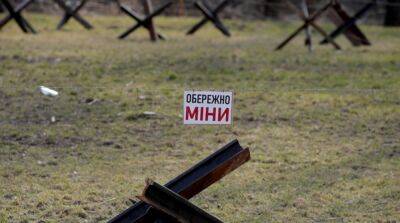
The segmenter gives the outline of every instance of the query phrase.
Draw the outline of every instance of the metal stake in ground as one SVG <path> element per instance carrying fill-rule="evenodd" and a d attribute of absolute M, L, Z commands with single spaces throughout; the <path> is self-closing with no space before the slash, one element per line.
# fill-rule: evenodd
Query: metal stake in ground
<path fill-rule="evenodd" d="M 165 187 L 150 180 L 147 180 L 147 185 L 141 196 L 138 196 L 139 199 L 157 209 L 171 216 L 172 216 L 180 222 L 185 223 L 223 223 L 219 219 L 211 215 L 205 211 L 198 207 L 179 195 Z"/>
<path fill-rule="evenodd" d="M 21 3 L 14 8 L 8 0 L 0 0 L 0 1 L 9 13 L 6 17 L 1 20 L 0 21 L 0 29 L 13 19 L 15 20 L 17 24 L 24 33 L 33 33 L 33 34 L 37 33 L 36 31 L 30 24 L 21 14 L 22 11 L 34 1 L 32 0 L 26 0 Z"/>
<path fill-rule="evenodd" d="M 64 0 L 54 0 L 60 7 L 65 12 L 63 18 L 62 18 L 57 26 L 57 30 L 60 30 L 63 26 L 67 24 L 70 19 L 73 18 L 78 22 L 85 28 L 88 29 L 92 29 L 93 27 L 92 25 L 81 16 L 80 17 L 79 11 L 83 8 L 87 1 L 88 0 L 81 0 L 77 6 L 73 8 L 65 4 Z"/>
<path fill-rule="evenodd" d="M 123 39 L 136 30 L 141 27 L 143 27 L 148 30 L 150 37 L 151 41 L 157 41 L 157 39 L 165 40 L 164 39 L 166 38 L 161 34 L 156 32 L 156 30 L 153 22 L 153 18 L 159 15 L 166 9 L 172 5 L 172 2 L 169 2 L 164 5 L 153 11 L 151 0 L 144 0 L 140 1 L 142 2 L 144 9 L 144 14 L 146 15 L 141 15 L 136 12 L 132 9 L 127 6 L 123 5 L 120 5 L 120 9 L 126 14 L 135 20 L 136 20 L 137 23 L 132 27 L 119 36 L 119 39 Z"/>
<path fill-rule="evenodd" d="M 328 17 L 337 27 L 329 36 L 332 40 L 336 38 L 343 33 L 347 39 L 351 42 L 353 46 L 372 45 L 364 33 L 360 30 L 356 24 L 358 20 L 365 16 L 367 12 L 373 8 L 376 4 L 376 0 L 374 0 L 367 4 L 354 15 L 354 17 L 350 17 L 346 11 L 344 11 L 339 1 L 338 0 L 334 0 L 333 5 Z M 321 41 L 321 44 L 325 44 L 328 42 L 326 37 L 325 39 Z"/>
<path fill-rule="evenodd" d="M 280 44 L 278 46 L 275 50 L 280 50 L 282 49 L 294 38 L 303 30 L 307 30 L 309 26 L 311 26 L 321 34 L 328 39 L 329 43 L 333 45 L 335 49 L 341 49 L 339 45 L 331 38 L 329 36 L 315 21 L 325 12 L 331 7 L 333 3 L 332 1 L 327 4 L 323 7 L 312 14 L 313 15 L 307 16 L 302 12 L 295 6 L 290 2 L 286 1 L 289 7 L 293 9 L 299 16 L 304 22 L 302 26 L 301 26 L 296 30 L 287 38 Z"/>
<path fill-rule="evenodd" d="M 166 184 L 165 187 L 166 187 L 183 197 L 189 199 L 219 180 L 246 162 L 250 159 L 250 154 L 249 149 L 243 149 L 236 139 L 194 166 Z M 109 223 L 128 223 L 149 222 L 153 222 L 160 218 L 164 220 L 163 213 L 156 210 L 143 202 L 139 202 L 129 208 L 116 217 L 109 221 Z"/>
<path fill-rule="evenodd" d="M 187 35 L 192 35 L 202 27 L 209 21 L 211 21 L 217 29 L 221 31 L 225 36 L 230 37 L 231 35 L 229 31 L 223 24 L 220 19 L 218 15 L 225 7 L 227 7 L 230 2 L 230 0 L 225 0 L 220 3 L 216 8 L 212 9 L 212 7 L 205 1 L 207 0 L 203 0 L 201 1 L 197 1 L 195 2 L 195 6 L 204 14 L 204 18 L 198 23 L 191 28 L 187 33 Z"/>

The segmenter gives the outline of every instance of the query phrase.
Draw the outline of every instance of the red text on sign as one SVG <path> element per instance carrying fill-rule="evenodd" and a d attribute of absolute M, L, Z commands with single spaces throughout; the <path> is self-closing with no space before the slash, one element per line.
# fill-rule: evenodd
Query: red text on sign
<path fill-rule="evenodd" d="M 229 121 L 230 112 L 230 108 L 219 108 L 199 107 L 192 107 L 186 106 L 185 111 L 185 120 L 204 121 L 202 120 L 209 121 L 221 121 L 225 120 L 225 123 Z"/>

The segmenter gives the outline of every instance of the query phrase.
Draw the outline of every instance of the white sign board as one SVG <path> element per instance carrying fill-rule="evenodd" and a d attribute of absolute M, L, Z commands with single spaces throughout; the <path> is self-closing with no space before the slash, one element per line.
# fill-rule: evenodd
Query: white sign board
<path fill-rule="evenodd" d="M 233 92 L 224 92 L 202 91 L 184 91 L 184 109 L 183 114 L 184 124 L 192 125 L 193 124 L 205 124 L 224 125 L 228 125 L 232 123 L 232 116 Z"/>

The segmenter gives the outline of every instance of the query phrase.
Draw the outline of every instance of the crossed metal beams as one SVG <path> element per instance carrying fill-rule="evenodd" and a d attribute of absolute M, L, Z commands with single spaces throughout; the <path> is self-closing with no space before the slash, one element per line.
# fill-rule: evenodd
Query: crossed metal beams
<path fill-rule="evenodd" d="M 22 11 L 34 1 L 32 0 L 26 0 L 14 8 L 8 0 L 0 0 L 0 1 L 9 13 L 5 18 L 0 21 L 0 29 L 13 19 L 14 19 L 20 28 L 24 33 L 33 33 L 33 34 L 37 33 L 35 29 L 30 24 L 21 14 Z"/>
<path fill-rule="evenodd" d="M 278 46 L 275 50 L 280 50 L 282 49 L 294 38 L 303 30 L 306 30 L 306 45 L 308 45 L 310 50 L 312 49 L 311 34 L 309 28 L 311 26 L 325 37 L 328 41 L 330 43 L 337 49 L 341 49 L 341 47 L 331 38 L 329 36 L 315 21 L 325 12 L 332 6 L 333 2 L 330 2 L 315 12 L 311 15 L 307 16 L 308 12 L 308 9 L 304 10 L 305 7 L 307 7 L 305 0 L 303 0 L 302 5 L 303 3 L 303 11 L 301 11 L 289 1 L 285 1 L 287 2 L 288 6 L 292 8 L 299 16 L 304 22 L 302 26 L 301 26 L 296 30 L 286 39 L 280 44 Z"/>
<path fill-rule="evenodd" d="M 81 0 L 78 5 L 74 8 L 71 7 L 66 4 L 65 4 L 64 0 L 55 0 L 53 1 L 59 5 L 61 9 L 63 9 L 65 13 L 64 14 L 63 18 L 62 18 L 57 26 L 58 31 L 59 30 L 72 18 L 73 18 L 78 22 L 85 28 L 88 29 L 92 29 L 93 27 L 92 25 L 81 16 L 80 16 L 79 12 L 83 7 L 86 4 L 87 0 Z"/>
<path fill-rule="evenodd" d="M 302 11 L 296 8 L 292 3 L 287 0 L 287 4 L 295 11 L 304 22 L 304 24 L 300 27 L 292 34 L 280 44 L 278 46 L 275 50 L 279 50 L 283 48 L 295 37 L 303 30 L 307 31 L 306 32 L 306 44 L 311 52 L 312 48 L 311 33 L 310 26 L 311 26 L 324 36 L 324 39 L 319 43 L 322 44 L 330 43 L 337 49 L 341 49 L 339 45 L 334 41 L 339 35 L 344 34 L 347 39 L 355 46 L 365 45 L 369 45 L 371 44 L 367 38 L 357 26 L 356 22 L 363 16 L 372 8 L 376 5 L 376 0 L 372 1 L 366 5 L 351 18 L 342 8 L 338 0 L 332 0 L 322 8 L 316 11 L 313 15 L 309 15 L 307 4 L 305 0 L 302 1 Z M 329 10 L 330 9 L 329 19 L 338 27 L 332 32 L 328 35 L 322 28 L 314 22 L 324 13 Z"/>
<path fill-rule="evenodd" d="M 126 6 L 122 5 L 120 5 L 121 10 L 129 16 L 133 18 L 137 23 L 119 36 L 119 39 L 123 39 L 136 30 L 141 27 L 143 27 L 148 30 L 150 37 L 151 41 L 157 41 L 157 39 L 159 39 L 164 40 L 165 38 L 163 35 L 157 32 L 156 31 L 153 21 L 153 17 L 160 15 L 164 10 L 172 5 L 172 2 L 169 2 L 164 5 L 153 11 L 153 9 L 152 4 L 150 0 L 142 0 L 142 5 L 143 3 L 145 15 L 144 16 L 139 14 L 132 9 Z"/>
<path fill-rule="evenodd" d="M 311 27 L 318 31 L 324 38 L 319 44 L 331 43 L 335 49 L 342 49 L 335 41 L 338 36 L 342 34 L 355 46 L 368 45 L 372 45 L 366 36 L 357 26 L 357 21 L 365 15 L 371 9 L 377 4 L 377 0 L 372 0 L 351 17 L 342 7 L 338 0 L 332 0 L 322 8 L 310 15 L 306 0 L 302 0 L 301 10 L 287 0 L 286 1 L 289 7 L 293 9 L 305 23 L 301 26 L 278 46 L 276 50 L 282 49 L 304 29 L 306 36 L 305 43 L 310 51 L 312 50 L 312 38 Z M 169 2 L 153 12 L 152 7 L 151 0 L 142 0 L 145 11 L 145 15 L 141 15 L 126 6 L 120 5 L 118 0 L 113 0 L 120 6 L 121 10 L 131 17 L 138 23 L 119 36 L 120 40 L 126 37 L 140 27 L 143 27 L 148 30 L 152 41 L 159 39 L 166 39 L 162 34 L 157 33 L 153 22 L 153 18 L 161 13 L 173 3 Z M 226 36 L 230 36 L 231 34 L 221 21 L 218 15 L 229 3 L 232 0 L 223 0 L 214 9 L 209 5 L 206 0 L 200 0 L 195 2 L 195 6 L 204 14 L 204 18 L 190 29 L 186 35 L 191 35 L 195 33 L 209 21 Z M 0 29 L 13 19 L 24 33 L 36 33 L 36 30 L 30 24 L 21 14 L 26 7 L 35 0 L 25 0 L 14 8 L 8 0 L 0 0 L 4 7 L 9 13 L 6 17 L 0 20 Z M 62 0 L 52 0 L 56 3 L 66 12 L 56 28 L 61 29 L 72 17 L 87 29 L 93 29 L 92 25 L 79 15 L 79 11 L 83 8 L 88 0 L 82 0 L 74 7 L 69 6 Z M 337 27 L 333 32 L 328 35 L 315 21 L 320 17 L 329 9 L 329 20 L 333 22 Z"/>
<path fill-rule="evenodd" d="M 239 167 L 250 159 L 250 153 L 249 149 L 243 149 L 237 140 L 234 140 L 222 148 L 183 173 L 166 184 L 165 187 L 186 199 L 190 199 L 191 198 L 222 178 Z M 156 210 L 149 205 L 143 202 L 139 202 L 134 205 L 109 221 L 109 223 L 129 223 L 154 222 L 158 220 L 163 220 L 168 219 L 172 222 L 177 222 L 170 218 L 162 212 Z"/>
<path fill-rule="evenodd" d="M 329 14 L 329 19 L 338 27 L 328 36 L 333 39 L 334 39 L 340 35 L 340 34 L 344 34 L 347 39 L 355 46 L 368 45 L 372 45 L 364 33 L 357 27 L 356 22 L 365 15 L 371 9 L 378 3 L 374 0 L 367 4 L 361 9 L 352 17 L 349 16 L 346 11 L 343 10 L 341 5 L 338 0 L 333 0 L 332 9 Z M 326 38 L 319 43 L 324 44 L 328 43 Z"/>
<path fill-rule="evenodd" d="M 229 31 L 224 25 L 221 21 L 218 15 L 230 2 L 230 0 L 223 0 L 220 4 L 219 2 L 218 6 L 213 9 L 206 1 L 207 0 L 203 0 L 201 1 L 197 1 L 195 2 L 195 6 L 203 13 L 204 17 L 204 18 L 190 29 L 187 33 L 187 35 L 192 35 L 202 27 L 209 21 L 211 21 L 217 29 L 221 31 L 225 36 L 230 37 L 231 35 Z"/>

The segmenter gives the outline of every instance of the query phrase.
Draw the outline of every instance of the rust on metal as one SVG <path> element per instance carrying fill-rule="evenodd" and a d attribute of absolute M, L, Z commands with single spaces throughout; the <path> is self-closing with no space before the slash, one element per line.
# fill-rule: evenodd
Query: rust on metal
<path fill-rule="evenodd" d="M 309 15 L 308 8 L 305 0 L 302 3 L 302 11 L 301 11 L 289 1 L 286 0 L 287 5 L 294 11 L 298 14 L 298 16 L 305 22 L 282 42 L 277 46 L 275 50 L 281 50 L 304 29 L 306 32 L 306 45 L 308 45 L 311 50 L 311 34 L 308 28 L 311 26 L 327 39 L 328 42 L 332 44 L 335 49 L 342 49 L 315 21 L 322 16 L 328 9 L 332 7 L 333 1 L 331 1 L 325 5 L 320 9 L 314 12 L 313 14 Z"/>
<path fill-rule="evenodd" d="M 165 187 L 151 180 L 147 180 L 146 184 L 147 184 L 141 196 L 138 196 L 139 199 L 157 209 L 175 218 L 180 222 L 187 223 L 222 223 L 222 221 L 198 207 L 193 204 L 186 199 Z"/>
<path fill-rule="evenodd" d="M 194 166 L 164 185 L 169 189 L 178 194 L 186 199 L 190 199 L 191 198 L 239 167 L 250 159 L 250 152 L 248 148 L 242 148 L 238 141 L 234 140 L 217 151 Z M 156 210 L 143 202 L 139 202 L 137 203 L 109 221 L 109 223 L 126 223 L 151 222 L 156 220 L 159 218 L 164 219 L 163 213 Z"/>
<path fill-rule="evenodd" d="M 373 1 L 364 6 L 361 10 L 356 13 L 354 17 L 350 17 L 349 15 L 343 8 L 339 1 L 335 0 L 333 4 L 331 9 L 328 13 L 328 19 L 337 26 L 337 29 L 329 35 L 333 40 L 338 36 L 343 33 L 346 38 L 351 42 L 353 46 L 372 45 L 366 36 L 359 28 L 355 23 L 363 16 L 375 5 L 375 1 Z M 326 38 L 320 42 L 323 44 L 327 43 Z"/>

